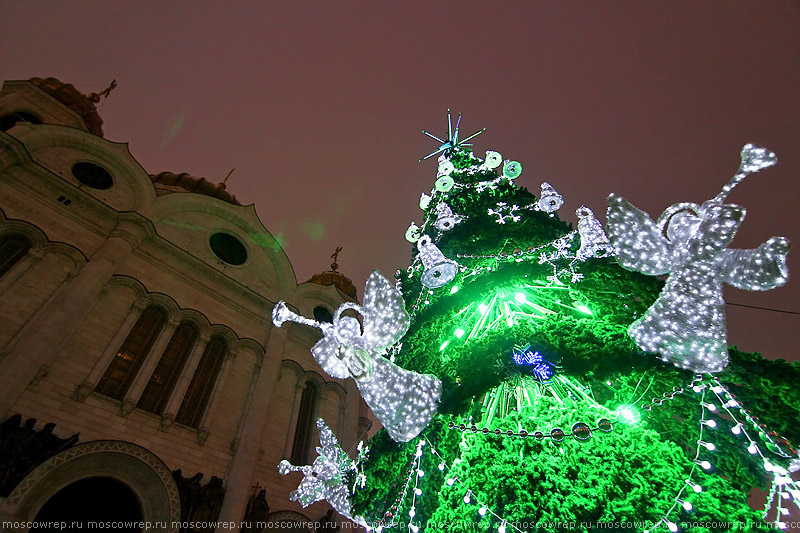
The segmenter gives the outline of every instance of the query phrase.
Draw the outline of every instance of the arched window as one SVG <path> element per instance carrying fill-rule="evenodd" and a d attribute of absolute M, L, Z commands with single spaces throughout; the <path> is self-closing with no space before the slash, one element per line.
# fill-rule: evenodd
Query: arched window
<path fill-rule="evenodd" d="M 32 246 L 29 240 L 20 235 L 12 234 L 0 236 L 0 277 L 7 272 L 25 255 Z"/>
<path fill-rule="evenodd" d="M 314 317 L 317 322 L 328 323 L 333 323 L 333 316 L 327 308 L 323 306 L 318 306 L 314 308 L 313 313 Z"/>
<path fill-rule="evenodd" d="M 312 437 L 316 426 L 314 420 L 319 393 L 316 385 L 308 381 L 303 392 L 299 409 L 294 441 L 290 460 L 291 464 L 300 465 L 306 464 L 311 446 Z"/>
<path fill-rule="evenodd" d="M 214 388 L 219 373 L 228 350 L 227 344 L 221 337 L 212 337 L 209 341 L 195 371 L 176 418 L 177 422 L 188 426 L 197 428 L 201 422 L 205 410 Z"/>
<path fill-rule="evenodd" d="M 159 360 L 136 406 L 143 410 L 161 415 L 163 410 L 187 360 L 198 335 L 197 328 L 186 322 L 179 324 L 176 329 Z"/>
<path fill-rule="evenodd" d="M 41 120 L 36 116 L 31 113 L 23 111 L 18 111 L 13 113 L 1 116 L 0 117 L 0 131 L 6 132 L 19 122 L 28 122 L 34 124 L 42 124 Z"/>
<path fill-rule="evenodd" d="M 122 344 L 108 368 L 96 386 L 95 391 L 105 395 L 119 400 L 123 399 L 134 378 L 138 372 L 157 337 L 167 320 L 167 313 L 158 307 L 149 307 L 144 310 L 128 336 Z"/>

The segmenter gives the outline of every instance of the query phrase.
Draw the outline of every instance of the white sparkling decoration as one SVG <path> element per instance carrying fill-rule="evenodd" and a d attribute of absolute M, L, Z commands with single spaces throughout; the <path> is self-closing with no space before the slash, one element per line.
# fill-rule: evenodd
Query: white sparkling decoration
<path fill-rule="evenodd" d="M 448 283 L 453 280 L 458 271 L 458 264 L 454 261 L 446 258 L 435 244 L 432 243 L 430 237 L 426 235 L 419 239 L 417 245 L 419 252 L 418 257 L 423 264 L 424 270 L 421 277 L 421 281 L 424 286 L 432 289 L 440 287 Z"/>
<path fill-rule="evenodd" d="M 557 193 L 553 187 L 548 182 L 543 182 L 541 185 L 541 193 L 540 198 L 537 204 L 538 209 L 545 212 L 550 213 L 557 211 L 564 203 L 561 195 Z"/>
<path fill-rule="evenodd" d="M 656 222 L 624 199 L 613 194 L 609 196 L 608 231 L 619 261 L 623 267 L 650 275 L 669 275 L 662 293 L 646 314 L 631 325 L 628 332 L 643 350 L 660 354 L 661 358 L 681 367 L 698 372 L 714 372 L 722 370 L 728 363 L 724 302 L 722 296 L 723 282 L 744 290 L 766 290 L 785 284 L 788 274 L 786 259 L 790 243 L 783 237 L 772 237 L 755 249 L 743 250 L 727 249 L 744 217 L 746 211 L 741 206 L 723 203 L 726 194 L 749 173 L 774 164 L 775 154 L 748 144 L 741 151 L 741 165 L 736 175 L 715 198 L 702 204 L 680 203 L 668 207 Z"/>
<path fill-rule="evenodd" d="M 373 271 L 366 283 L 363 306 L 352 303 L 342 304 L 334 314 L 333 323 L 321 323 L 296 314 L 289 310 L 284 302 L 279 302 L 273 310 L 273 323 L 279 327 L 288 320 L 318 328 L 325 334 L 311 349 L 312 354 L 323 370 L 333 377 L 342 379 L 350 377 L 354 378 L 364 400 L 394 440 L 404 442 L 413 438 L 428 424 L 435 413 L 441 393 L 441 382 L 434 376 L 404 370 L 380 355 L 403 336 L 409 327 L 410 319 L 405 310 L 401 292 L 377 271 Z M 363 328 L 356 318 L 342 315 L 348 308 L 357 312 L 363 317 Z M 419 242 L 431 239 L 425 235 Z"/>
<path fill-rule="evenodd" d="M 420 197 L 419 205 L 420 209 L 425 210 L 428 208 L 432 199 L 431 196 L 425 193 L 422 193 Z"/>
<path fill-rule="evenodd" d="M 481 167 L 482 169 L 489 170 L 497 168 L 503 162 L 501 154 L 495 151 L 486 151 L 486 157 L 482 166 Z"/>
<path fill-rule="evenodd" d="M 606 257 L 614 254 L 614 250 L 600 223 L 594 216 L 592 210 L 584 206 L 582 206 L 575 211 L 579 219 L 578 226 L 578 230 L 581 240 L 581 246 L 576 255 L 578 259 L 584 261 L 590 258 L 595 258 Z"/>
<path fill-rule="evenodd" d="M 437 213 L 437 218 L 433 225 L 438 230 L 443 232 L 451 230 L 454 226 L 462 221 L 465 217 L 458 215 L 454 215 L 450 207 L 445 202 L 441 202 L 436 205 Z"/>
<path fill-rule="evenodd" d="M 318 501 L 327 500 L 337 512 L 348 519 L 366 527 L 366 522 L 361 516 L 353 517 L 351 513 L 351 507 L 348 490 L 345 484 L 345 475 L 347 471 L 356 469 L 357 462 L 351 459 L 340 446 L 334 434 L 321 418 L 316 423 L 320 433 L 320 446 L 316 448 L 318 455 L 312 465 L 296 466 L 285 460 L 280 462 L 278 468 L 280 474 L 285 475 L 294 471 L 302 472 L 304 476 L 297 489 L 291 492 L 289 497 L 290 501 L 298 501 L 304 508 Z"/>
<path fill-rule="evenodd" d="M 494 215 L 498 217 L 495 222 L 499 224 L 506 224 L 507 219 L 516 222 L 521 220 L 521 216 L 515 214 L 519 209 L 519 205 L 513 205 L 509 206 L 506 202 L 499 202 L 496 204 L 497 210 L 490 208 L 488 210 L 488 215 Z"/>
<path fill-rule="evenodd" d="M 414 243 L 418 241 L 421 235 L 421 229 L 412 221 L 405 234 L 405 237 L 409 242 Z"/>

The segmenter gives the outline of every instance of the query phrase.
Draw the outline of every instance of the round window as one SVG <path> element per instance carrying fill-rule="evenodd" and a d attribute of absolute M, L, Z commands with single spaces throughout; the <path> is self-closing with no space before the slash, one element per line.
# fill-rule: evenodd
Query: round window
<path fill-rule="evenodd" d="M 227 263 L 233 265 L 241 265 L 247 260 L 248 254 L 246 249 L 239 239 L 227 233 L 219 232 L 211 236 L 209 242 L 211 249 L 218 258 Z"/>
<path fill-rule="evenodd" d="M 111 174 L 103 168 L 93 163 L 85 162 L 79 162 L 72 166 L 72 174 L 82 184 L 94 189 L 103 190 L 110 188 L 113 184 L 113 180 Z"/>

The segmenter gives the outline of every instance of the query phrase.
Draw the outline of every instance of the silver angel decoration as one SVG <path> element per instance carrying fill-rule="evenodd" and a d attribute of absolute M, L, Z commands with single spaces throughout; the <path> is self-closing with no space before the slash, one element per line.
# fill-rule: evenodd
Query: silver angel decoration
<path fill-rule="evenodd" d="M 287 320 L 319 328 L 325 336 L 312 347 L 311 353 L 324 371 L 334 378 L 354 378 L 363 398 L 394 440 L 404 442 L 414 438 L 430 421 L 435 413 L 441 393 L 441 382 L 434 376 L 406 370 L 394 364 L 381 355 L 384 351 L 399 340 L 408 329 L 410 322 L 400 291 L 377 271 L 373 271 L 366 283 L 363 306 L 352 303 L 342 304 L 334 314 L 333 323 L 321 323 L 296 314 L 289 310 L 284 302 L 279 302 L 272 311 L 273 323 L 279 327 Z M 355 317 L 342 315 L 348 308 L 363 316 L 363 327 Z"/>
<path fill-rule="evenodd" d="M 358 465 L 357 461 L 351 459 L 340 446 L 334 434 L 321 418 L 316 422 L 320 435 L 320 446 L 316 448 L 317 456 L 312 465 L 295 466 L 286 460 L 282 460 L 278 466 L 279 474 L 285 475 L 291 472 L 302 472 L 304 476 L 297 489 L 291 492 L 288 498 L 292 501 L 298 501 L 304 508 L 318 501 L 327 500 L 336 511 L 343 516 L 366 527 L 366 521 L 360 516 L 353 517 L 349 498 L 350 494 L 346 484 L 346 475 L 349 470 L 356 470 Z"/>
<path fill-rule="evenodd" d="M 745 215 L 745 209 L 738 205 L 722 203 L 729 191 L 749 174 L 776 163 L 773 152 L 748 144 L 742 149 L 740 169 L 716 197 L 702 204 L 680 203 L 668 207 L 655 222 L 647 215 L 618 195 L 609 196 L 607 230 L 619 262 L 623 267 L 649 275 L 669 275 L 660 296 L 644 315 L 633 323 L 628 331 L 641 349 L 654 353 L 679 367 L 698 372 L 714 372 L 722 370 L 728 363 L 724 301 L 722 295 L 723 282 L 744 290 L 767 290 L 785 284 L 788 274 L 786 259 L 790 244 L 784 237 L 773 237 L 754 249 L 744 250 L 728 249 Z"/>

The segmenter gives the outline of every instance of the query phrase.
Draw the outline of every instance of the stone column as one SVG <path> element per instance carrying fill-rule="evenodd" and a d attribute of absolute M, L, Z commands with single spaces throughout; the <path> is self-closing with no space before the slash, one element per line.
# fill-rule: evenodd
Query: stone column
<path fill-rule="evenodd" d="M 200 445 L 204 445 L 210 433 L 210 425 L 219 402 L 232 366 L 237 354 L 236 349 L 234 348 L 227 353 L 213 389 L 212 394 L 207 405 L 201 421 L 197 436 L 197 440 Z"/>
<path fill-rule="evenodd" d="M 290 458 L 296 430 L 298 414 L 305 383 L 302 378 L 302 376 L 299 376 L 295 388 L 295 392 L 292 401 L 292 405 L 288 422 L 286 438 L 283 456 L 282 458 L 287 460 Z"/>
<path fill-rule="evenodd" d="M 210 338 L 206 333 L 196 341 L 188 358 L 172 391 L 164 409 L 160 426 L 161 431 L 166 431 L 173 424 L 184 397 L 194 375 L 202 355 Z"/>
<path fill-rule="evenodd" d="M 129 312 L 122 324 L 107 345 L 99 359 L 95 363 L 90 373 L 84 381 L 78 385 L 73 393 L 73 399 L 82 403 L 94 389 L 118 351 L 124 341 L 130 333 L 140 316 L 145 307 L 145 303 L 142 299 L 133 303 Z"/>
<path fill-rule="evenodd" d="M 177 318 L 172 318 L 162 329 L 147 355 L 145 360 L 124 396 L 120 409 L 120 414 L 126 418 L 135 407 L 167 345 L 174 333 L 178 325 Z"/>
<path fill-rule="evenodd" d="M 261 371 L 257 376 L 249 408 L 245 416 L 243 429 L 237 451 L 232 460 L 227 479 L 225 497 L 218 520 L 222 522 L 233 522 L 237 524 L 242 520 L 250 494 L 253 474 L 258 458 L 261 444 L 260 440 L 272 409 L 278 406 L 271 406 L 274 388 L 280 373 L 280 367 L 288 333 L 286 327 L 278 328 L 272 327 L 270 331 Z M 230 530 L 220 527 L 215 530 L 219 533 L 229 533 Z"/>
<path fill-rule="evenodd" d="M 64 341 L 69 339 L 91 309 L 96 305 L 101 290 L 136 246 L 152 229 L 146 225 L 146 219 L 135 213 L 120 214 L 120 223 L 74 278 L 50 301 L 36 313 L 7 348 L 8 355 L 0 362 L 0 375 L 2 379 L 0 390 L 0 420 L 5 417 L 13 405 L 37 374 L 42 366 L 47 365 L 57 356 L 58 350 Z"/>

